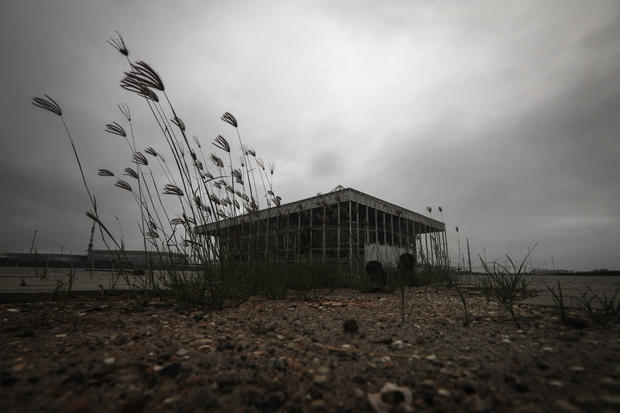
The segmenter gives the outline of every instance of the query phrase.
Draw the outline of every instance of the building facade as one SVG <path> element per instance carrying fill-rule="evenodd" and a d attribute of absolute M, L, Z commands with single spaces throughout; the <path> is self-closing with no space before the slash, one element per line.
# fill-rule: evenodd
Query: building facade
<path fill-rule="evenodd" d="M 379 262 L 384 267 L 397 265 L 405 256 L 414 257 L 418 263 L 442 267 L 448 267 L 447 242 L 444 223 L 350 188 L 340 188 L 331 192 L 275 207 L 209 224 L 198 228 L 199 232 L 215 238 L 221 255 L 240 261 L 261 260 L 275 263 L 300 262 L 306 263 L 321 262 L 331 262 L 354 273 L 362 272 L 368 262 Z"/>

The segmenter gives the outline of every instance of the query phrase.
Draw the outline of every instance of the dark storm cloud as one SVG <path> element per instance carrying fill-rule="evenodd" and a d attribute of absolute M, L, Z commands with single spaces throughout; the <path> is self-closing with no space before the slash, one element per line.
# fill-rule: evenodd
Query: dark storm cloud
<path fill-rule="evenodd" d="M 527 2 L 424 2 L 400 1 L 374 2 L 177 2 L 173 8 L 166 2 L 4 1 L 0 7 L 0 44 L 4 53 L 0 86 L 4 136 L 0 144 L 3 200 L 0 215 L 4 228 L 0 248 L 27 250 L 34 228 L 40 230 L 40 249 L 85 249 L 89 224 L 83 212 L 90 209 L 60 120 L 31 106 L 30 97 L 48 92 L 61 103 L 87 170 L 87 178 L 112 226 L 118 216 L 129 246 L 137 247 L 135 202 L 108 179 L 95 176 L 98 167 L 120 171 L 130 164 L 124 141 L 103 132 L 104 124 L 122 119 L 115 105 L 126 100 L 134 113 L 138 147 L 164 148 L 142 102 L 117 87 L 127 62 L 104 42 L 117 28 L 123 33 L 133 57 L 150 62 L 160 74 L 191 135 L 197 135 L 205 147 L 217 133 L 230 137 L 231 130 L 217 119 L 226 110 L 238 117 L 243 138 L 264 158 L 277 161 L 276 187 L 286 202 L 329 190 L 341 183 L 422 212 L 427 205 L 444 206 L 452 252 L 456 251 L 455 225 L 462 227 L 461 236 L 470 238 L 473 252 L 496 256 L 506 252 L 518 256 L 537 241 L 536 259 L 541 266 L 550 256 L 567 268 L 620 267 L 615 250 L 620 240 L 620 174 L 615 164 L 619 158 L 620 58 L 620 5 L 616 2 L 531 1 Z"/>

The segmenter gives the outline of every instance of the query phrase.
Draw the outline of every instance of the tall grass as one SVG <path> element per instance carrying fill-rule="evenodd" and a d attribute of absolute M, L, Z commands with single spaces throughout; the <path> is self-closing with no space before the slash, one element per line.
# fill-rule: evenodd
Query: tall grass
<path fill-rule="evenodd" d="M 112 180 L 112 184 L 132 198 L 136 205 L 138 228 L 144 251 L 153 251 L 160 262 L 170 262 L 170 268 L 174 268 L 172 257 L 178 253 L 186 259 L 186 267 L 166 270 L 162 277 L 156 277 L 152 268 L 150 255 L 146 254 L 149 264 L 141 289 L 166 296 L 172 300 L 215 308 L 238 304 L 251 294 L 255 286 L 251 281 L 258 275 L 258 258 L 260 254 L 255 245 L 248 244 L 247 265 L 240 266 L 234 258 L 234 249 L 225 249 L 216 241 L 222 230 L 222 221 L 246 214 L 250 234 L 256 234 L 259 228 L 256 214 L 262 206 L 279 206 L 280 198 L 273 193 L 274 164 L 258 158 L 256 150 L 244 144 L 238 120 L 228 111 L 220 117 L 229 126 L 239 146 L 231 145 L 228 139 L 219 135 L 208 145 L 202 144 L 183 120 L 172 102 L 162 78 L 152 66 L 143 61 L 134 61 L 122 37 L 118 34 L 108 42 L 127 60 L 128 68 L 120 83 L 121 88 L 138 96 L 151 113 L 153 121 L 160 133 L 162 149 L 151 147 L 140 149 L 136 144 L 133 120 L 128 105 L 119 105 L 121 118 L 105 124 L 105 131 L 122 139 L 126 143 L 128 163 L 121 173 L 99 168 L 98 175 Z M 50 96 L 33 98 L 34 105 L 58 116 L 61 120 L 70 143 L 92 209 L 86 214 L 97 226 L 104 245 L 124 258 L 124 242 L 114 234 L 99 213 L 95 196 L 88 185 L 85 169 L 60 105 Z M 209 224 L 216 226 L 216 232 L 208 235 L 198 233 L 194 228 Z M 157 176 L 164 176 L 164 182 L 159 182 Z M 257 176 L 262 186 L 256 186 Z"/>

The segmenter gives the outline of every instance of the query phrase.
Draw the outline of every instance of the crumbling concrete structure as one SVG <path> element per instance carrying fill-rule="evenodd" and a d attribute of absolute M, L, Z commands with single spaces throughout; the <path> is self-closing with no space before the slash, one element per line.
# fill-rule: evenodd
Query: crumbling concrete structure
<path fill-rule="evenodd" d="M 340 268 L 347 269 L 353 274 L 362 272 L 368 262 L 380 262 L 383 267 L 395 266 L 405 258 L 413 256 L 416 262 L 441 267 L 448 268 L 447 240 L 444 223 L 353 189 L 339 187 L 332 192 L 258 211 L 256 214 L 246 214 L 200 227 L 199 231 L 215 238 L 220 250 L 228 256 L 241 261 L 257 259 L 276 263 L 299 262 L 307 263 L 320 262 L 336 263 Z"/>

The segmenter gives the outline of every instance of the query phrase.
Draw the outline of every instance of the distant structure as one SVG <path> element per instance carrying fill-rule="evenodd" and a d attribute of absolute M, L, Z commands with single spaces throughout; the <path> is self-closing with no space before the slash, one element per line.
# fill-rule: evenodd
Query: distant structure
<path fill-rule="evenodd" d="M 150 251 L 146 253 L 142 250 L 126 250 L 122 252 L 115 250 L 93 250 L 88 254 L 31 253 L 8 253 L 0 255 L 0 265 L 11 266 L 54 267 L 72 267 L 106 269 L 148 269 L 150 264 L 151 269 L 185 268 L 188 264 L 187 258 L 181 254 Z"/>
<path fill-rule="evenodd" d="M 332 192 L 266 209 L 198 227 L 197 231 L 213 237 L 222 253 L 238 261 L 259 260 L 277 263 L 305 262 L 331 262 L 348 269 L 353 274 L 362 272 L 370 261 L 376 266 L 378 261 L 382 267 L 395 266 L 400 262 L 414 258 L 418 263 L 447 268 L 448 264 L 446 231 L 444 223 L 353 189 L 338 186 Z"/>
<path fill-rule="evenodd" d="M 177 253 L 137 250 L 126 250 L 122 252 L 115 250 L 93 250 L 87 255 L 88 265 L 97 268 L 130 268 L 147 269 L 150 261 L 150 265 L 152 269 L 178 268 L 184 268 L 189 264 L 185 255 Z"/>

